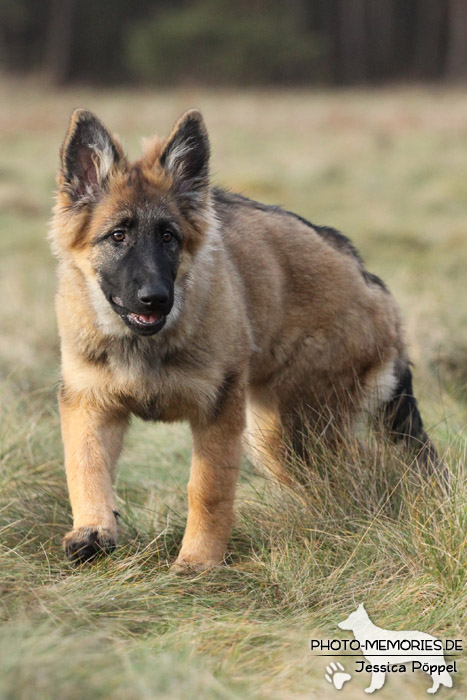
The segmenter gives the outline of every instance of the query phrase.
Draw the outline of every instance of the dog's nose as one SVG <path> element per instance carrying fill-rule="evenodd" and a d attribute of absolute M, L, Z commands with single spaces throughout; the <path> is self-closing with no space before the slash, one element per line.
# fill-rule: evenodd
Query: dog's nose
<path fill-rule="evenodd" d="M 163 286 L 155 286 L 145 285 L 138 290 L 138 297 L 139 301 L 146 306 L 153 307 L 161 306 L 167 304 L 169 300 L 169 290 Z"/>

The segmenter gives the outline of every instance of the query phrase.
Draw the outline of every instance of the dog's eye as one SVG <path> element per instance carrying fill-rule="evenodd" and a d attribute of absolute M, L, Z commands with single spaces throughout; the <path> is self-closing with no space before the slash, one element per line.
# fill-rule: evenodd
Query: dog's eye
<path fill-rule="evenodd" d="M 171 231 L 167 230 L 163 233 L 162 237 L 163 241 L 167 243 L 171 241 L 173 237 L 173 235 Z"/>
<path fill-rule="evenodd" d="M 125 238 L 125 232 L 121 230 L 117 230 L 112 233 L 112 237 L 114 241 L 118 242 L 122 242 Z"/>

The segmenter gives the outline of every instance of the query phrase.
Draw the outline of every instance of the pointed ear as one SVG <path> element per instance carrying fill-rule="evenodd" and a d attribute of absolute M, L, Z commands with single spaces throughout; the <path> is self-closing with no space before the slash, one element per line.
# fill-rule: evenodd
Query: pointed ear
<path fill-rule="evenodd" d="M 123 157 L 120 146 L 116 144 L 106 129 L 97 117 L 89 111 L 78 109 L 73 112 L 68 130 L 60 152 L 59 186 L 68 191 L 74 201 L 86 202 L 95 199 L 104 187 L 112 168 L 120 162 Z"/>
<path fill-rule="evenodd" d="M 210 152 L 208 136 L 202 115 L 199 111 L 194 109 L 187 112 L 179 119 L 167 141 L 160 157 L 160 164 L 167 174 L 173 178 L 175 192 L 189 198 L 191 194 L 196 199 L 196 194 L 208 187 L 209 177 L 209 158 Z"/>

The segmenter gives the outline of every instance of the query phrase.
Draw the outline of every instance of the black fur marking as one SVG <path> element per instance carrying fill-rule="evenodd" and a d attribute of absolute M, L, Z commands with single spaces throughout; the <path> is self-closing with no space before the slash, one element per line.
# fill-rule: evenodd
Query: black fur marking
<path fill-rule="evenodd" d="M 211 417 L 214 421 L 221 415 L 224 409 L 232 390 L 236 383 L 238 378 L 238 372 L 228 372 L 225 376 L 218 390 L 216 402 L 211 413 Z"/>
<path fill-rule="evenodd" d="M 180 253 L 179 236 L 175 233 L 179 226 L 170 219 L 161 207 L 145 203 L 136 205 L 133 212 L 133 227 L 125 231 L 124 239 L 120 242 L 115 242 L 111 236 L 106 236 L 100 241 L 95 268 L 101 289 L 113 310 L 134 333 L 141 336 L 152 335 L 160 330 L 172 308 L 174 299 L 174 283 L 180 261 Z M 131 319 L 131 314 L 155 314 L 160 318 L 147 327 L 135 325 Z M 98 352 L 96 357 L 89 359 L 96 364 L 106 362 L 106 357 Z M 164 241 L 164 234 L 168 230 L 173 234 L 169 242 Z"/>
<path fill-rule="evenodd" d="M 248 206 L 261 211 L 280 214 L 290 214 L 290 212 L 288 212 L 278 205 L 268 205 L 258 202 L 240 194 L 231 192 L 228 190 L 218 187 L 214 187 L 212 190 L 215 202 L 221 205 L 241 205 Z M 309 222 L 297 215 L 291 214 L 312 228 L 314 226 Z"/>
<path fill-rule="evenodd" d="M 97 367 L 107 364 L 108 360 L 108 355 L 107 350 L 101 347 L 93 347 L 91 343 L 89 346 L 83 349 L 83 354 L 87 361 L 91 364 Z"/>
<path fill-rule="evenodd" d="M 64 544 L 65 553 L 67 558 L 74 563 L 82 563 L 110 553 L 115 549 L 116 544 L 111 538 L 106 536 L 91 528 L 83 528 L 73 533 L 73 535 L 65 539 Z"/>
<path fill-rule="evenodd" d="M 416 400 L 413 394 L 412 379 L 412 374 L 409 366 L 407 364 L 400 374 L 393 398 L 384 406 L 384 411 L 388 426 L 391 432 L 398 439 L 409 437 L 420 437 L 423 433 L 423 425 L 421 417 L 419 413 Z"/>
<path fill-rule="evenodd" d="M 70 399 L 69 392 L 62 378 L 59 386 L 58 393 L 59 401 L 60 401 L 64 404 L 70 403 Z"/>
<path fill-rule="evenodd" d="M 149 400 L 142 402 L 137 400 L 130 396 L 124 398 L 124 404 L 130 411 L 133 414 L 145 421 L 160 421 L 162 410 L 159 402 L 157 399 Z"/>
<path fill-rule="evenodd" d="M 366 283 L 370 285 L 375 284 L 388 293 L 388 289 L 381 279 L 376 275 L 367 271 L 364 267 L 364 261 L 350 239 L 340 232 L 332 227 L 315 225 L 303 217 L 293 212 L 288 211 L 277 205 L 266 205 L 239 194 L 228 192 L 230 191 L 215 187 L 213 189 L 214 201 L 220 205 L 228 205 L 242 204 L 253 208 L 262 211 L 281 215 L 290 216 L 311 228 L 330 245 L 341 252 L 355 259 Z"/>
<path fill-rule="evenodd" d="M 218 188 L 213 188 L 214 200 L 222 204 L 243 204 L 261 211 L 283 215 L 290 216 L 311 228 L 327 241 L 330 245 L 355 258 L 358 262 L 363 263 L 362 259 L 351 241 L 344 235 L 331 227 L 315 225 L 303 217 L 295 213 L 284 209 L 278 205 L 267 205 L 256 201 L 242 195 Z"/>
<path fill-rule="evenodd" d="M 400 373 L 398 383 L 393 398 L 383 407 L 383 419 L 392 437 L 395 442 L 403 442 L 409 449 L 415 453 L 417 460 L 424 468 L 438 465 L 438 459 L 436 451 L 424 428 L 422 420 L 413 391 L 412 382 L 412 375 L 409 365 L 404 365 Z"/>
<path fill-rule="evenodd" d="M 376 275 L 364 269 L 362 272 L 363 275 L 367 284 L 375 284 L 379 286 L 384 291 L 389 294 L 389 291 L 383 280 Z"/>
<path fill-rule="evenodd" d="M 331 227 L 325 226 L 312 225 L 316 232 L 330 244 L 335 248 L 355 258 L 363 268 L 363 260 L 352 242 L 344 235 L 342 233 Z M 296 217 L 302 221 L 307 222 L 300 217 Z"/>

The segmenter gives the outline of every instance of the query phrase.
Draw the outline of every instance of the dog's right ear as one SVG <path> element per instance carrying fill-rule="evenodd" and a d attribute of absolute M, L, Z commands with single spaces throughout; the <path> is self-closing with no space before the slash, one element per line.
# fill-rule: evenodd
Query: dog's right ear
<path fill-rule="evenodd" d="M 60 166 L 58 176 L 58 183 L 61 190 L 66 190 L 74 203 L 86 203 L 94 200 L 105 186 L 112 169 L 119 164 L 123 157 L 121 148 L 112 138 L 109 133 L 97 117 L 89 111 L 78 109 L 73 112 L 68 130 L 60 152 Z"/>

